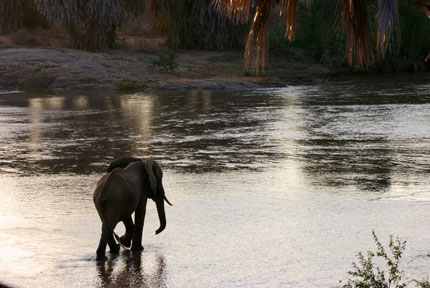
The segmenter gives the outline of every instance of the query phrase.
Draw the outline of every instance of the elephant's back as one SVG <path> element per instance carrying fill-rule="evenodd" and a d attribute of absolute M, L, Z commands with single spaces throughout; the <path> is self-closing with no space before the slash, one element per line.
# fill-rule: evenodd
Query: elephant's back
<path fill-rule="evenodd" d="M 103 208 L 107 202 L 118 202 L 122 201 L 127 194 L 129 189 L 127 183 L 124 178 L 122 174 L 123 169 L 117 168 L 102 177 L 97 184 L 93 197 L 93 200 L 98 210 Z"/>

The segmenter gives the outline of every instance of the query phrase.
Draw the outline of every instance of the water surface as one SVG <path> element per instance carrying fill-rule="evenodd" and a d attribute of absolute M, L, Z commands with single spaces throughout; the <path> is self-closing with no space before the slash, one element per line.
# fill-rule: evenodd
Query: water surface
<path fill-rule="evenodd" d="M 357 252 L 374 248 L 370 234 L 373 228 L 385 244 L 390 234 L 397 235 L 408 241 L 403 267 L 409 281 L 426 279 L 430 266 L 429 250 L 430 172 L 430 87 L 424 79 L 413 77 L 394 78 L 346 78 L 317 86 L 306 86 L 243 92 L 182 92 L 113 94 L 80 92 L 0 93 L 0 255 L 0 282 L 19 287 L 337 287 L 339 279 L 345 279 Z M 141 254 L 123 250 L 117 255 L 111 255 L 105 264 L 97 264 L 94 257 L 102 226 L 92 202 L 92 194 L 96 183 L 112 159 L 125 155 L 155 158 L 164 169 L 165 190 L 174 207 L 167 207 L 167 228 L 162 234 L 154 235 L 158 223 L 154 204 L 149 202 L 144 232 L 145 251 Z M 117 226 L 117 233 L 124 232 L 122 225 Z"/>

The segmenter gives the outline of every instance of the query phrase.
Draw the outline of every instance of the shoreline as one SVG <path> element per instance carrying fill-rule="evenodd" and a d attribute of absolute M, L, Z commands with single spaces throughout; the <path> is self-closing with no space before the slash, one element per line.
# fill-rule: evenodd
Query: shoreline
<path fill-rule="evenodd" d="M 376 72 L 360 72 L 322 64 L 307 56 L 300 55 L 294 59 L 285 57 L 279 58 L 273 57 L 269 60 L 270 65 L 264 74 L 254 75 L 252 71 L 243 70 L 242 53 L 239 51 L 228 51 L 224 52 L 197 50 L 175 50 L 177 67 L 173 72 L 169 72 L 158 66 L 153 64 L 154 60 L 159 58 L 159 53 L 126 49 L 115 49 L 100 53 L 64 48 L 48 48 L 8 45 L 0 45 L 0 91 L 5 90 L 33 91 L 38 90 L 52 90 L 119 91 L 198 90 L 245 90 L 263 88 L 274 88 L 295 85 L 304 85 L 320 84 L 336 78 L 340 79 L 352 76 L 375 77 L 381 75 L 401 74 L 408 78 L 413 75 L 428 75 L 428 72 L 388 72 L 384 73 Z"/>
<path fill-rule="evenodd" d="M 173 72 L 168 72 L 153 64 L 154 59 L 158 58 L 160 54 L 124 49 L 117 49 L 99 53 L 63 48 L 33 48 L 25 46 L 0 46 L 0 90 L 33 90 L 37 89 L 114 91 L 129 90 L 139 91 L 156 90 L 243 90 L 267 87 L 281 87 L 298 84 L 322 83 L 335 74 L 333 70 L 310 59 L 297 61 L 284 58 L 271 61 L 272 65 L 265 74 L 256 76 L 243 69 L 241 52 L 237 51 L 222 52 L 194 50 L 175 50 L 177 67 Z"/>

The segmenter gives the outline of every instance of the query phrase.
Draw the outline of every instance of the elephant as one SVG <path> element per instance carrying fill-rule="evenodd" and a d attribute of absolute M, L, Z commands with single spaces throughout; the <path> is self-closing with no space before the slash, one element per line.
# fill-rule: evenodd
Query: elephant
<path fill-rule="evenodd" d="M 164 201 L 173 206 L 166 197 L 162 182 L 163 173 L 157 162 L 151 159 L 142 160 L 134 157 L 123 157 L 112 162 L 108 168 L 107 172 L 98 182 L 93 197 L 93 201 L 100 217 L 102 224 L 102 231 L 100 241 L 96 252 L 98 261 L 103 261 L 108 259 L 105 255 L 106 246 L 109 245 L 111 254 L 119 252 L 120 246 L 130 247 L 134 251 L 141 251 L 144 249 L 142 245 L 142 234 L 146 210 L 146 206 L 148 198 L 152 199 L 156 204 L 160 225 L 155 234 L 158 234 L 164 230 L 166 226 L 166 219 L 164 205 Z M 124 223 L 126 230 L 124 236 L 118 237 L 113 231 L 119 221 Z M 131 216 L 135 212 L 135 225 Z M 114 236 L 118 239 L 119 244 L 116 243 Z"/>

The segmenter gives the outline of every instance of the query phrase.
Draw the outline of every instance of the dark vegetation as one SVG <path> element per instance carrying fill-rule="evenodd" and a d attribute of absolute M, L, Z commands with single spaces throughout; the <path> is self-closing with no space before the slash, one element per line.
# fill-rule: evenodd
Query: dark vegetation
<path fill-rule="evenodd" d="M 119 30 L 138 30 L 136 19 L 150 15 L 167 38 L 167 46 L 171 49 L 181 48 L 218 50 L 235 49 L 245 49 L 245 59 L 248 67 L 264 68 L 265 64 L 266 50 L 270 49 L 271 55 L 279 56 L 298 57 L 303 54 L 309 55 L 321 63 L 343 67 L 352 66 L 356 68 L 387 72 L 411 70 L 426 70 L 427 66 L 424 61 L 430 49 L 430 21 L 424 16 L 419 14 L 413 0 L 340 0 L 336 1 L 316 0 L 310 1 L 288 0 L 235 0 L 231 2 L 226 0 L 16 0 L 0 0 L 0 33 L 16 32 L 21 28 L 52 28 L 60 26 L 67 31 L 69 47 L 73 48 L 100 51 L 116 47 Z M 345 15 L 350 7 L 345 3 L 360 4 L 352 15 Z M 355 21 L 365 30 L 369 30 L 370 34 L 357 35 Z M 171 60 L 160 57 L 160 66 L 169 70 L 171 66 L 162 64 Z M 382 15 L 379 3 L 391 4 Z M 253 16 L 258 9 L 260 13 L 258 17 Z M 281 10 L 284 21 L 279 21 Z M 365 47 L 358 43 L 366 42 Z M 249 28 L 251 32 L 246 40 Z M 389 24 L 380 25 L 384 21 Z"/>
<path fill-rule="evenodd" d="M 338 33 L 336 24 L 337 16 L 335 12 L 337 5 L 336 1 L 313 0 L 310 10 L 303 4 L 297 16 L 296 39 L 291 43 L 284 37 L 285 25 L 280 24 L 274 25 L 270 32 L 270 55 L 288 55 L 293 56 L 299 53 L 307 53 L 323 64 L 332 64 L 345 67 L 349 64 L 345 52 L 345 33 Z M 376 56 L 372 58 L 372 65 L 368 68 L 372 71 L 390 72 L 419 70 L 428 70 L 425 59 L 430 51 L 430 21 L 417 13 L 417 9 L 412 1 L 406 0 L 398 0 L 399 21 L 401 34 L 394 34 L 387 46 L 384 57 Z M 373 16 L 370 20 L 372 42 L 377 43 L 377 18 Z M 369 10 L 376 10 L 376 3 L 369 1 Z"/>
<path fill-rule="evenodd" d="M 345 288 L 398 288 L 404 288 L 409 286 L 405 281 L 404 272 L 401 268 L 401 262 L 403 254 L 406 248 L 406 241 L 402 241 L 398 236 L 395 240 L 391 234 L 389 240 L 388 247 L 386 247 L 382 244 L 374 231 L 372 231 L 373 240 L 376 246 L 376 251 L 367 251 L 365 255 L 361 252 L 358 253 L 358 263 L 353 261 L 352 265 L 353 269 L 347 272 L 349 278 L 342 287 Z M 430 284 L 427 277 L 427 280 L 411 280 L 407 282 L 416 282 L 416 287 L 429 288 Z M 344 283 L 341 279 L 340 283 Z"/>
<path fill-rule="evenodd" d="M 140 1 L 127 0 L 115 1 L 91 0 L 67 0 L 63 1 L 49 0 L 2 0 L 0 6 L 0 18 L 2 21 L 0 28 L 1 32 L 9 32 L 22 27 L 30 28 L 43 27 L 60 23 L 67 29 L 70 39 L 70 46 L 73 48 L 95 50 L 102 50 L 113 47 L 115 41 L 116 31 L 126 16 L 131 15 L 143 9 L 143 5 L 139 4 Z"/>
<path fill-rule="evenodd" d="M 176 57 L 176 54 L 172 51 L 166 50 L 168 51 L 163 51 L 160 53 L 158 58 L 152 60 L 152 64 L 158 66 L 162 68 L 167 72 L 171 72 L 175 70 L 176 69 L 178 65 L 175 61 Z"/>
<path fill-rule="evenodd" d="M 223 50 L 233 48 L 241 48 L 247 31 L 247 26 L 243 25 L 237 24 L 216 12 L 212 7 L 211 0 L 161 0 L 157 1 L 150 1 L 150 9 L 157 17 L 159 23 L 168 34 L 168 38 L 169 48 L 175 48 L 179 47 L 189 49 L 198 49 Z"/>
<path fill-rule="evenodd" d="M 70 40 L 70 47 L 80 49 L 100 51 L 115 47 L 115 40 L 118 29 L 132 19 L 141 16 L 146 11 L 150 11 L 155 17 L 160 27 L 168 36 L 170 49 L 178 47 L 217 50 L 228 49 L 241 46 L 246 32 L 246 27 L 234 24 L 229 20 L 214 11 L 210 5 L 210 0 L 160 0 L 156 1 L 148 0 L 66 0 L 62 1 L 50 0 L 0 0 L 0 33 L 6 33 L 15 31 L 21 28 L 35 28 L 39 27 L 48 28 L 60 24 L 67 30 Z"/>
<path fill-rule="evenodd" d="M 403 280 L 403 270 L 400 269 L 400 262 L 404 251 L 406 247 L 406 241 L 402 241 L 397 237 L 394 241 L 391 235 L 387 250 L 379 240 L 375 232 L 372 230 L 372 234 L 376 247 L 376 252 L 368 251 L 365 256 L 362 252 L 358 252 L 358 263 L 352 262 L 353 269 L 347 272 L 350 277 L 345 285 L 341 286 L 344 288 L 372 287 L 377 288 L 404 288 L 408 285 Z M 382 261 L 385 265 L 379 266 L 375 263 L 375 258 Z"/>

